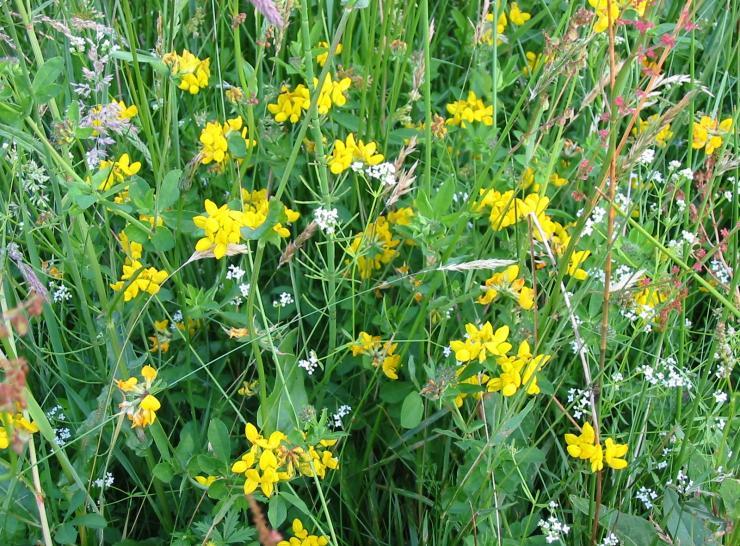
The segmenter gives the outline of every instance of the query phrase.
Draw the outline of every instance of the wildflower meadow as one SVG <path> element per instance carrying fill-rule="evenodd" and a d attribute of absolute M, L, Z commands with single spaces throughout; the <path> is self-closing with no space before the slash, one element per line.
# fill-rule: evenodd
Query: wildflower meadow
<path fill-rule="evenodd" d="M 0 0 L 0 545 L 223 546 L 418 546 L 736 546 L 740 545 L 740 368 L 739 184 L 740 0 Z"/>

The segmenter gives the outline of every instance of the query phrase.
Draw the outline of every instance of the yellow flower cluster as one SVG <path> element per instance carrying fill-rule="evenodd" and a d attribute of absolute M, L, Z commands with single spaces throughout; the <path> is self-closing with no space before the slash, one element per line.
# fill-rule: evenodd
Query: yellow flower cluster
<path fill-rule="evenodd" d="M 202 89 L 207 87 L 210 75 L 210 59 L 208 58 L 201 60 L 186 49 L 184 49 L 181 56 L 174 52 L 167 53 L 163 58 L 164 63 L 170 66 L 173 75 L 180 80 L 178 86 L 181 90 L 187 91 L 192 94 L 196 94 Z"/>
<path fill-rule="evenodd" d="M 302 116 L 303 112 L 308 110 L 310 106 L 310 91 L 304 84 L 299 84 L 293 89 L 286 85 L 282 86 L 276 102 L 267 105 L 268 111 L 273 114 L 276 122 L 281 123 L 288 121 L 296 124 Z M 320 115 L 327 115 L 333 106 L 343 106 L 347 103 L 346 93 L 351 85 L 351 79 L 347 77 L 334 81 L 330 73 L 325 79 L 317 101 L 317 110 Z M 318 79 L 314 78 L 313 83 L 314 88 L 318 86 Z"/>
<path fill-rule="evenodd" d="M 606 438 L 604 448 L 600 443 L 596 443 L 594 429 L 589 422 L 585 422 L 581 430 L 581 434 L 577 436 L 573 434 L 565 434 L 565 440 L 567 444 L 567 451 L 572 457 L 590 461 L 591 471 L 596 472 L 601 471 L 604 467 L 604 461 L 610 467 L 616 470 L 624 469 L 629 465 L 624 458 L 628 451 L 628 444 L 619 444 L 615 442 L 610 438 Z"/>
<path fill-rule="evenodd" d="M 369 141 L 366 145 L 362 140 L 355 140 L 354 134 L 350 133 L 346 138 L 344 142 L 340 140 L 336 140 L 331 155 L 328 160 L 329 167 L 333 174 L 339 174 L 350 168 L 355 163 L 360 163 L 365 166 L 371 166 L 379 164 L 384 160 L 384 156 L 377 152 L 377 144 Z"/>
<path fill-rule="evenodd" d="M 354 237 L 347 250 L 347 254 L 355 258 L 361 279 L 367 279 L 371 277 L 374 271 L 380 269 L 391 262 L 398 254 L 397 248 L 401 241 L 393 238 L 392 225 L 385 216 L 379 216 L 376 221 L 369 224 L 364 231 Z"/>
<path fill-rule="evenodd" d="M 168 329 L 169 322 L 166 318 L 160 321 L 154 321 L 154 335 L 148 337 L 150 344 L 149 352 L 160 352 L 165 353 L 169 351 L 172 336 L 169 327 Z"/>
<path fill-rule="evenodd" d="M 664 148 L 667 144 L 667 143 L 673 136 L 670 123 L 669 123 L 659 129 L 659 131 L 655 137 L 655 142 L 660 148 Z M 646 131 L 649 126 L 659 122 L 659 114 L 655 114 L 648 117 L 646 120 L 638 119 L 638 123 L 633 131 L 636 136 Z"/>
<path fill-rule="evenodd" d="M 713 154 L 715 150 L 722 146 L 723 141 L 723 137 L 731 131 L 733 123 L 732 118 L 726 118 L 720 122 L 708 116 L 702 116 L 699 122 L 693 124 L 692 141 L 692 149 L 700 149 L 704 148 L 707 155 Z"/>
<path fill-rule="evenodd" d="M 30 421 L 24 417 L 22 413 L 18 412 L 14 414 L 10 412 L 0 412 L 0 449 L 7 449 L 11 444 L 11 440 L 17 439 L 22 444 L 26 443 L 32 434 L 38 432 L 38 427 L 35 422 Z"/>
<path fill-rule="evenodd" d="M 566 228 L 558 222 L 552 220 L 546 211 L 550 198 L 533 193 L 526 196 L 523 200 L 515 197 L 515 190 L 509 190 L 502 193 L 494 189 L 481 189 L 479 194 L 483 197 L 474 205 L 475 212 L 482 212 L 489 208 L 489 220 L 492 230 L 497 231 L 507 228 L 526 218 L 530 213 L 534 214 L 555 254 L 562 255 L 565 251 L 570 240 L 570 236 Z M 567 273 L 578 280 L 583 280 L 588 277 L 588 273 L 580 267 L 590 255 L 590 251 L 575 251 L 571 254 L 567 269 Z M 533 229 L 533 236 L 538 240 L 542 239 L 538 229 Z"/>
<path fill-rule="evenodd" d="M 336 140 L 331 155 L 328 160 L 329 167 L 333 174 L 339 174 L 350 168 L 355 163 L 360 163 L 365 166 L 371 166 L 379 164 L 384 160 L 384 156 L 377 152 L 377 144 L 374 142 L 365 143 L 361 140 L 355 140 L 354 134 L 350 133 L 346 138 L 344 142 L 340 140 Z"/>
<path fill-rule="evenodd" d="M 316 59 L 319 66 L 323 67 L 328 59 L 330 44 L 325 41 L 320 41 L 318 46 L 323 49 L 323 52 L 317 55 Z M 343 51 L 343 47 L 342 43 L 338 43 L 335 51 L 335 55 L 339 55 Z"/>
<path fill-rule="evenodd" d="M 304 476 L 324 478 L 328 469 L 337 469 L 340 463 L 327 448 L 336 444 L 336 440 L 322 440 L 317 444 L 306 449 L 299 446 L 291 446 L 286 435 L 279 431 L 275 431 L 266 439 L 253 424 L 247 423 L 244 434 L 251 445 L 251 449 L 232 465 L 232 472 L 245 475 L 244 494 L 251 494 L 259 487 L 264 495 L 269 498 L 275 492 L 275 485 L 282 481 L 288 481 L 300 474 Z"/>
<path fill-rule="evenodd" d="M 475 95 L 474 91 L 469 91 L 467 99 L 455 101 L 446 105 L 446 110 L 452 117 L 446 119 L 446 125 L 459 126 L 465 128 L 467 123 L 482 123 L 487 126 L 493 125 L 493 105 L 486 106 L 482 100 Z"/>
<path fill-rule="evenodd" d="M 485 385 L 488 392 L 500 392 L 507 397 L 513 396 L 524 385 L 527 389 L 526 393 L 532 395 L 540 393 L 536 375 L 550 359 L 550 355 L 533 355 L 527 341 L 521 342 L 515 356 L 507 355 L 513 346 L 508 341 L 509 330 L 508 326 L 503 326 L 494 331 L 490 321 L 478 328 L 473 324 L 466 324 L 466 338 L 462 340 L 453 340 L 450 345 L 457 361 L 463 362 L 478 361 L 482 363 L 490 357 L 496 357 L 496 362 L 500 369 L 499 376 L 491 377 L 483 372 L 465 379 L 461 383 L 479 386 Z M 455 400 L 456 406 L 460 407 L 468 393 L 459 393 Z M 459 377 L 465 372 L 465 367 L 460 367 L 455 374 Z M 483 391 L 475 393 L 475 398 L 481 398 Z"/>
<path fill-rule="evenodd" d="M 362 331 L 359 335 L 358 340 L 352 345 L 351 349 L 354 356 L 363 355 L 371 356 L 373 366 L 381 368 L 386 377 L 392 380 L 398 380 L 398 369 L 400 365 L 400 355 L 394 354 L 398 344 L 390 341 L 382 342 L 380 336 L 373 336 L 366 332 Z"/>
<path fill-rule="evenodd" d="M 228 139 L 233 134 L 240 134 L 244 141 L 247 148 L 250 148 L 256 145 L 256 141 L 247 137 L 247 128 L 244 124 L 240 115 L 234 118 L 228 119 L 222 124 L 215 122 L 209 122 L 201 132 L 199 139 L 201 144 L 200 157 L 200 162 L 206 165 L 212 162 L 219 164 L 223 164 L 229 158 L 228 149 Z"/>
<path fill-rule="evenodd" d="M 299 519 L 294 519 L 292 523 L 292 531 L 294 536 L 289 539 L 278 542 L 277 546 L 324 546 L 328 544 L 329 540 L 327 536 L 310 535 L 302 523 Z"/>
<path fill-rule="evenodd" d="M 478 304 L 488 305 L 497 299 L 500 292 L 515 298 L 522 309 L 529 310 L 534 307 L 534 293 L 533 289 L 525 285 L 525 278 L 517 278 L 519 274 L 519 265 L 511 265 L 502 272 L 495 273 L 485 281 L 485 285 L 482 288 L 484 292 L 477 300 Z"/>
<path fill-rule="evenodd" d="M 241 193 L 243 210 L 231 210 L 227 204 L 218 207 L 213 201 L 206 199 L 204 205 L 206 214 L 193 217 L 195 226 L 204 230 L 204 235 L 196 244 L 195 250 L 201 252 L 212 251 L 216 259 L 220 259 L 226 255 L 229 245 L 238 243 L 241 239 L 241 228 L 245 227 L 255 229 L 262 225 L 266 220 L 269 213 L 269 201 L 266 189 L 250 191 L 242 188 Z M 284 211 L 288 223 L 294 222 L 300 217 L 299 213 L 284 206 Z M 284 238 L 290 236 L 290 231 L 280 223 L 272 227 L 278 235 Z"/>
<path fill-rule="evenodd" d="M 165 271 L 160 271 L 153 267 L 145 267 L 140 261 L 142 253 L 142 244 L 135 242 L 130 242 L 124 232 L 119 235 L 121 245 L 126 257 L 122 270 L 122 274 L 120 280 L 110 285 L 114 291 L 124 290 L 124 301 L 128 302 L 143 292 L 153 295 L 158 293 L 162 284 L 166 279 L 169 274 Z"/>
<path fill-rule="evenodd" d="M 609 28 L 609 23 L 615 24 L 620 16 L 620 10 L 623 8 L 635 10 L 639 17 L 643 17 L 646 8 L 649 0 L 588 0 L 589 5 L 594 8 L 596 15 L 596 20 L 593 28 L 595 33 L 599 33 L 603 32 Z"/>
<path fill-rule="evenodd" d="M 513 24 L 519 26 L 524 24 L 531 19 L 531 14 L 521 10 L 517 2 L 512 2 L 510 7 L 508 20 L 505 10 L 501 10 L 497 22 L 496 27 L 498 38 L 497 42 L 500 46 L 503 40 L 499 37 L 505 33 L 509 20 Z M 490 46 L 493 45 L 493 34 L 492 25 L 494 17 L 493 13 L 488 13 L 486 16 L 487 27 L 481 38 L 482 42 Z"/>
<path fill-rule="evenodd" d="M 144 365 L 141 370 L 142 382 L 135 376 L 129 378 L 124 380 L 116 380 L 116 384 L 118 388 L 122 393 L 124 397 L 123 401 L 119 406 L 132 423 L 132 427 L 146 427 L 152 425 L 156 419 L 156 412 L 161 408 L 161 404 L 157 398 L 151 393 L 154 382 L 157 376 L 157 370 L 149 365 Z"/>
<path fill-rule="evenodd" d="M 100 170 L 110 169 L 104 180 L 98 185 L 98 190 L 102 191 L 106 191 L 115 185 L 121 183 L 127 178 L 135 175 L 141 170 L 141 163 L 137 161 L 132 163 L 128 153 L 124 153 L 115 161 L 102 160 L 99 165 Z"/>

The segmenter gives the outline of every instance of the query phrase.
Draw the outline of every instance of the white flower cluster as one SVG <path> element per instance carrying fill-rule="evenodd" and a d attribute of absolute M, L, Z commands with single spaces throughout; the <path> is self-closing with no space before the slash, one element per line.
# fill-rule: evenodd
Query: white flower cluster
<path fill-rule="evenodd" d="M 682 494 L 686 494 L 691 493 L 694 488 L 694 482 L 688 478 L 688 475 L 681 469 L 678 473 L 675 483 L 675 487 L 678 492 Z M 669 480 L 666 485 L 673 485 L 673 480 Z"/>
<path fill-rule="evenodd" d="M 373 166 L 370 166 L 365 169 L 366 174 L 370 177 L 381 181 L 383 185 L 389 186 L 393 186 L 397 184 L 395 164 L 388 162 L 384 162 Z"/>
<path fill-rule="evenodd" d="M 654 162 L 655 156 L 655 149 L 645 149 L 642 153 L 638 159 L 638 163 L 644 165 L 648 165 Z"/>
<path fill-rule="evenodd" d="M 590 406 L 590 398 L 589 391 L 575 388 L 571 388 L 568 392 L 568 396 L 567 400 L 569 404 L 573 404 L 573 415 L 575 419 L 580 420 L 583 415 L 590 416 L 591 409 Z"/>
<path fill-rule="evenodd" d="M 230 280 L 239 281 L 243 278 L 246 273 L 244 269 L 237 265 L 231 264 L 228 268 L 227 274 L 226 275 L 226 279 Z"/>
<path fill-rule="evenodd" d="M 636 499 L 642 502 L 647 510 L 651 510 L 654 506 L 654 501 L 658 498 L 658 494 L 652 489 L 643 486 L 639 489 L 635 495 Z"/>
<path fill-rule="evenodd" d="M 610 533 L 606 535 L 600 544 L 600 546 L 618 546 L 619 544 L 619 540 L 617 536 L 613 533 L 610 532 Z"/>
<path fill-rule="evenodd" d="M 52 281 L 49 285 L 50 290 L 52 294 L 52 298 L 55 303 L 62 303 L 67 301 L 72 298 L 72 294 L 70 290 L 63 283 L 59 282 Z"/>
<path fill-rule="evenodd" d="M 721 284 L 726 285 L 730 285 L 733 275 L 732 269 L 719 259 L 715 258 L 710 261 L 709 268 L 714 276 Z"/>
<path fill-rule="evenodd" d="M 107 488 L 113 485 L 114 481 L 113 475 L 108 471 L 105 476 L 105 477 L 94 480 L 93 483 L 94 486 L 102 489 Z"/>
<path fill-rule="evenodd" d="M 273 301 L 273 307 L 278 308 L 283 308 L 295 302 L 292 295 L 286 292 L 282 292 L 280 295 L 278 300 Z"/>
<path fill-rule="evenodd" d="M 548 506 L 551 515 L 546 520 L 542 519 L 538 520 L 538 525 L 543 533 L 548 544 L 563 540 L 570 530 L 569 526 L 559 521 L 554 511 L 557 509 L 557 503 L 551 501 Z"/>
<path fill-rule="evenodd" d="M 298 366 L 304 369 L 310 377 L 320 365 L 319 360 L 315 351 L 311 350 L 308 355 L 308 359 L 302 359 L 298 361 Z"/>
<path fill-rule="evenodd" d="M 637 371 L 644 374 L 646 381 L 652 385 L 658 385 L 667 388 L 684 388 L 691 389 L 692 383 L 688 375 L 677 367 L 677 363 L 674 358 L 669 356 L 658 361 L 655 366 L 644 365 L 637 368 Z"/>
<path fill-rule="evenodd" d="M 334 234 L 338 223 L 338 212 L 336 208 L 328 209 L 321 207 L 314 210 L 314 219 L 323 232 L 328 235 Z"/>
<path fill-rule="evenodd" d="M 352 408 L 348 405 L 341 405 L 332 416 L 331 419 L 332 422 L 331 425 L 334 428 L 343 428 L 343 418 L 350 414 Z"/>
<path fill-rule="evenodd" d="M 583 236 L 588 236 L 592 234 L 595 226 L 601 223 L 606 216 L 606 209 L 602 207 L 595 207 L 592 212 L 590 216 L 586 221 L 583 228 L 582 233 Z M 576 213 L 579 218 L 583 213 L 583 208 Z"/>

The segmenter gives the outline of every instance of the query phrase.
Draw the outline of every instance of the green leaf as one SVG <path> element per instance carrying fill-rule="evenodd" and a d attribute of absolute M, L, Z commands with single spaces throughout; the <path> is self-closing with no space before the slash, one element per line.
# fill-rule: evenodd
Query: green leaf
<path fill-rule="evenodd" d="M 152 471 L 155 478 L 165 483 L 169 483 L 173 479 L 174 475 L 174 470 L 171 464 L 167 462 L 161 462 L 154 466 L 153 471 Z"/>
<path fill-rule="evenodd" d="M 268 514 L 268 518 L 272 527 L 277 528 L 281 526 L 287 517 L 287 507 L 285 502 L 279 494 L 269 499 Z"/>
<path fill-rule="evenodd" d="M 165 252 L 175 247 L 175 240 L 171 231 L 165 227 L 159 226 L 155 231 L 151 238 L 152 246 L 159 252 Z"/>
<path fill-rule="evenodd" d="M 154 190 L 142 179 L 138 177 L 134 177 L 129 185 L 129 195 L 131 200 L 135 205 L 140 213 L 144 214 L 151 213 L 154 205 Z"/>
<path fill-rule="evenodd" d="M 70 189 L 68 194 L 74 204 L 82 210 L 87 209 L 98 201 L 98 196 L 95 194 L 90 186 L 78 184 L 73 184 Z"/>
<path fill-rule="evenodd" d="M 65 545 L 66 544 L 77 544 L 77 539 L 78 535 L 77 530 L 73 524 L 69 523 L 64 523 L 58 527 L 54 535 L 54 543 Z"/>
<path fill-rule="evenodd" d="M 60 57 L 55 57 L 45 61 L 36 74 L 32 84 L 32 93 L 38 103 L 45 103 L 58 95 L 62 91 L 62 86 L 60 85 L 59 78 L 64 68 L 64 60 Z"/>
<path fill-rule="evenodd" d="M 179 186 L 179 181 L 183 171 L 176 169 L 168 172 L 165 176 L 162 184 L 159 190 L 158 197 L 158 210 L 163 210 L 173 206 L 178 200 L 180 195 Z"/>
<path fill-rule="evenodd" d="M 229 152 L 233 157 L 238 158 L 245 158 L 247 154 L 247 150 L 246 143 L 244 139 L 239 132 L 232 132 L 227 139 Z"/>
<path fill-rule="evenodd" d="M 683 546 L 703 546 L 717 543 L 712 538 L 712 534 L 705 526 L 702 520 L 688 511 L 680 502 L 678 494 L 674 490 L 668 489 L 664 492 L 663 503 L 663 514 L 665 521 L 665 529 L 673 538 L 676 544 Z"/>
<path fill-rule="evenodd" d="M 95 529 L 102 529 L 107 527 L 107 523 L 104 517 L 98 514 L 88 513 L 77 517 L 71 522 L 79 526 L 83 526 Z"/>
<path fill-rule="evenodd" d="M 216 456 L 222 461 L 228 464 L 231 457 L 231 452 L 230 439 L 228 429 L 224 423 L 218 419 L 212 419 L 209 424 L 208 429 L 208 440 Z"/>
<path fill-rule="evenodd" d="M 414 428 L 419 425 L 423 417 L 424 407 L 423 401 L 419 393 L 415 391 L 413 391 L 407 395 L 403 402 L 401 410 L 401 425 L 403 428 L 410 429 Z"/>
<path fill-rule="evenodd" d="M 645 519 L 610 508 L 602 506 L 600 511 L 601 515 L 599 522 L 600 526 L 614 533 L 619 539 L 622 546 L 651 546 L 659 542 L 657 532 L 651 523 Z M 569 498 L 574 507 L 584 514 L 589 515 L 589 500 L 585 498 L 577 497 L 572 494 Z"/>
<path fill-rule="evenodd" d="M 719 492 L 724 504 L 728 519 L 734 520 L 736 521 L 740 519 L 740 480 L 731 478 L 725 478 L 722 482 L 719 488 Z"/>

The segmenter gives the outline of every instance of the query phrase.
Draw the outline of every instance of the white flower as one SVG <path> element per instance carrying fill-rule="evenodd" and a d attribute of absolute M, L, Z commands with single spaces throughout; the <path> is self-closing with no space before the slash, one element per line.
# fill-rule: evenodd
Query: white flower
<path fill-rule="evenodd" d="M 724 404 L 727 401 L 728 397 L 727 393 L 720 391 L 716 391 L 713 395 L 716 403 L 720 405 Z"/>
<path fill-rule="evenodd" d="M 279 300 L 273 301 L 273 307 L 278 307 L 283 308 L 295 302 L 292 295 L 286 292 L 282 292 L 279 297 Z"/>
<path fill-rule="evenodd" d="M 314 219 L 322 231 L 326 234 L 334 234 L 338 223 L 338 212 L 336 208 L 332 209 L 327 209 L 320 207 L 314 211 Z"/>
<path fill-rule="evenodd" d="M 311 350 L 309 354 L 307 359 L 302 359 L 298 361 L 298 366 L 306 371 L 309 376 L 313 375 L 314 371 L 320 366 L 319 360 L 315 351 Z"/>
<path fill-rule="evenodd" d="M 252 286 L 248 283 L 242 283 L 238 285 L 239 290 L 241 294 L 241 297 L 246 298 L 249 296 L 250 288 Z"/>
<path fill-rule="evenodd" d="M 650 164 L 654 161 L 655 157 L 655 150 L 651 149 L 645 149 L 638 159 L 638 163 L 645 165 Z"/>
<path fill-rule="evenodd" d="M 603 540 L 600 544 L 600 546 L 618 546 L 619 544 L 619 540 L 617 536 L 613 533 L 609 533 Z"/>
<path fill-rule="evenodd" d="M 237 265 L 232 264 L 228 266 L 228 271 L 225 277 L 229 280 L 240 281 L 246 273 L 246 271 Z"/>
<path fill-rule="evenodd" d="M 69 290 L 63 283 L 50 282 L 50 288 L 52 291 L 52 298 L 55 303 L 59 303 L 68 301 L 72 298 L 72 294 Z"/>
<path fill-rule="evenodd" d="M 105 476 L 105 477 L 94 480 L 93 483 L 94 486 L 102 489 L 109 487 L 114 483 L 114 479 L 113 475 L 108 471 Z"/>
<path fill-rule="evenodd" d="M 332 416 L 331 419 L 333 428 L 343 428 L 343 418 L 347 416 L 351 411 L 352 408 L 348 405 L 341 405 Z"/>
<path fill-rule="evenodd" d="M 653 502 L 658 498 L 658 494 L 653 490 L 649 488 L 642 486 L 635 495 L 636 499 L 642 502 L 647 510 L 651 510 L 654 506 Z"/>

